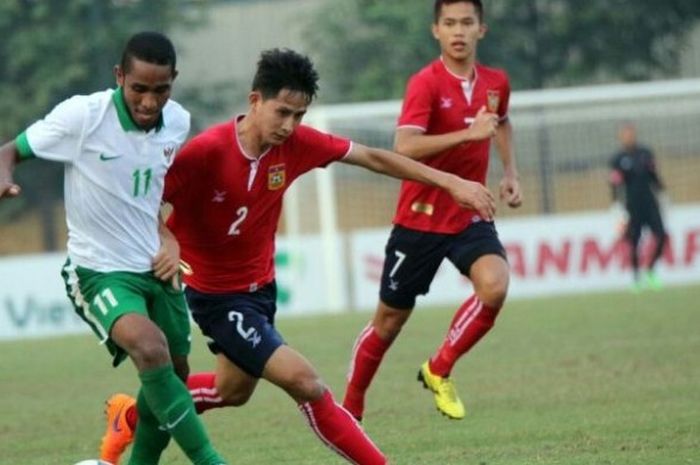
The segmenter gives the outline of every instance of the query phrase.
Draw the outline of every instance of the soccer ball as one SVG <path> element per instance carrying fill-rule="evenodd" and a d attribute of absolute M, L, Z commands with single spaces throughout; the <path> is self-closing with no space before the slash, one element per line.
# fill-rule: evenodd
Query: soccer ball
<path fill-rule="evenodd" d="M 75 464 L 76 465 L 111 465 L 110 463 L 100 460 L 90 459 L 92 460 L 87 460 L 81 461 Z"/>

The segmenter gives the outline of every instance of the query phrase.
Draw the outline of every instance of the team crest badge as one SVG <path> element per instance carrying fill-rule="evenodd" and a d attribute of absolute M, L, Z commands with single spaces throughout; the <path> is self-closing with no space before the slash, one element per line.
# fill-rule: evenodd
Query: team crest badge
<path fill-rule="evenodd" d="M 496 113 L 498 109 L 500 102 L 500 92 L 497 90 L 488 89 L 487 92 L 487 107 L 488 111 L 492 113 Z"/>
<path fill-rule="evenodd" d="M 167 164 L 168 164 L 169 166 L 172 161 L 173 155 L 175 154 L 176 146 L 175 144 L 169 144 L 164 147 L 163 151 L 163 155 Z"/>
<path fill-rule="evenodd" d="M 284 187 L 286 181 L 285 168 L 285 164 L 277 164 L 269 167 L 268 172 L 268 190 L 278 190 Z"/>
<path fill-rule="evenodd" d="M 434 212 L 434 205 L 432 204 L 420 202 L 414 202 L 411 206 L 411 210 L 416 213 L 425 214 L 429 216 L 432 216 Z"/>

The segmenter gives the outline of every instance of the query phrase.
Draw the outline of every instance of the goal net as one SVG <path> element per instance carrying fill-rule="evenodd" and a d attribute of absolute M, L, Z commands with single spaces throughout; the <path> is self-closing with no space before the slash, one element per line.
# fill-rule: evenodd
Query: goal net
<path fill-rule="evenodd" d="M 656 154 L 660 173 L 667 185 L 673 204 L 700 202 L 700 79 L 683 80 L 516 92 L 512 94 L 509 114 L 514 128 L 514 144 L 525 200 L 523 207 L 514 211 L 500 204 L 497 216 L 552 214 L 604 209 L 610 205 L 610 191 L 607 183 L 608 161 L 617 147 L 616 134 L 618 125 L 625 120 L 637 124 L 640 143 L 649 146 Z M 400 181 L 340 163 L 299 180 L 288 198 L 282 230 L 293 233 L 345 232 L 360 228 L 388 226 L 392 220 Z M 313 107 L 306 119 L 307 124 L 347 137 L 359 143 L 390 149 L 393 143 L 394 130 L 401 104 L 400 100 L 369 103 L 345 104 Z M 493 150 L 488 185 L 495 193 L 502 171 L 500 160 Z"/>

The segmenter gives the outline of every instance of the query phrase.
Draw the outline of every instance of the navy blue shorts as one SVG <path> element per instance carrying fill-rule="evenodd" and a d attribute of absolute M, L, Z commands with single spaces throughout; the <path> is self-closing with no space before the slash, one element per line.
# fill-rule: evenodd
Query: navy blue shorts
<path fill-rule="evenodd" d="M 274 281 L 252 293 L 213 294 L 200 292 L 189 287 L 185 288 L 185 296 L 193 318 L 209 341 L 209 348 L 213 354 L 222 353 L 232 362 L 253 377 L 260 378 L 267 362 L 276 349 L 285 343 L 283 339 L 274 326 L 277 291 Z"/>
<path fill-rule="evenodd" d="M 415 305 L 417 295 L 426 295 L 443 258 L 447 257 L 463 275 L 468 277 L 471 266 L 481 256 L 495 254 L 506 259 L 506 252 L 498 237 L 494 223 L 481 221 L 470 225 L 458 234 L 444 234 L 418 231 L 395 225 L 385 248 L 385 258 L 380 287 L 380 300 L 386 304 L 397 309 L 412 309 Z"/>

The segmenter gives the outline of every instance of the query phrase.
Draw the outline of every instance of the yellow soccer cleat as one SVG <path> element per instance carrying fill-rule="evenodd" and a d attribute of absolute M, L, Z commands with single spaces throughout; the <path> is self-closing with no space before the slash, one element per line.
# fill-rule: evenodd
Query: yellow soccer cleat
<path fill-rule="evenodd" d="M 452 380 L 435 375 L 430 370 L 428 361 L 422 364 L 417 377 L 418 381 L 422 382 L 423 386 L 433 392 L 437 409 L 444 415 L 452 419 L 462 419 L 465 415 L 465 408 L 462 402 L 457 395 L 456 388 Z"/>
<path fill-rule="evenodd" d="M 106 401 L 105 413 L 107 418 L 107 427 L 105 433 L 102 438 L 100 449 L 100 460 L 110 463 L 113 465 L 118 465 L 121 456 L 127 447 L 133 440 L 134 433 L 128 424 L 126 418 L 126 413 L 128 409 L 134 406 L 136 402 L 134 398 L 125 394 L 115 394 Z"/>

